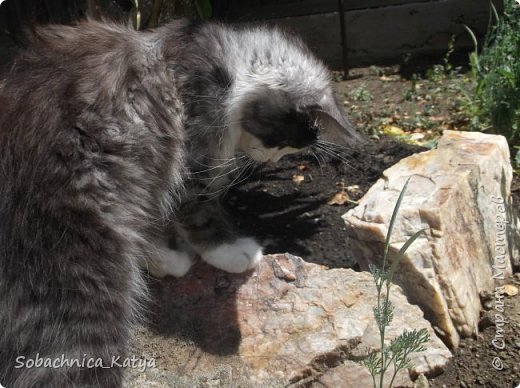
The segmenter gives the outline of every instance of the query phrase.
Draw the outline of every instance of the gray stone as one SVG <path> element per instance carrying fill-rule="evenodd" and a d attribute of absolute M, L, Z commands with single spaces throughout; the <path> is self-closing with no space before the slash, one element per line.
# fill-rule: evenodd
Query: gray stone
<path fill-rule="evenodd" d="M 414 388 L 427 388 L 429 387 L 429 383 L 427 378 L 426 378 L 424 374 L 421 374 L 417 379 L 414 384 Z"/>
<path fill-rule="evenodd" d="M 165 386 L 272 387 L 320 384 L 333 387 L 335 381 L 344 381 L 345 386 L 371 386 L 371 379 L 368 373 L 354 361 L 371 349 L 378 349 L 379 340 L 372 312 L 377 294 L 371 274 L 345 269 L 332 269 L 308 263 L 297 257 L 286 255 L 268 255 L 252 273 L 235 275 L 224 273 L 199 262 L 185 278 L 163 280 L 153 285 L 157 310 L 154 329 L 140 329 L 133 353 L 144 359 L 156 359 L 156 367 L 143 372 L 130 370 L 127 377 L 127 386 L 131 388 Z M 451 353 L 438 338 L 418 307 L 409 304 L 399 286 L 391 288 L 391 300 L 395 306 L 394 319 L 386 334 L 387 342 L 405 329 L 426 328 L 432 337 L 425 351 L 413 355 L 414 369 L 400 373 L 398 379 L 403 386 L 413 386 L 412 377 L 422 374 L 433 375 L 439 373 L 451 358 Z"/>
<path fill-rule="evenodd" d="M 362 268 L 367 268 L 369 263 L 379 263 L 388 226 L 394 206 L 406 180 L 410 178 L 408 189 L 400 208 L 398 219 L 394 227 L 391 243 L 391 252 L 396 253 L 416 230 L 425 229 L 425 235 L 414 242 L 400 264 L 394 280 L 402 286 L 411 303 L 421 306 L 426 316 L 450 346 L 457 347 L 460 335 L 467 336 L 477 333 L 480 309 L 479 292 L 493 292 L 501 280 L 511 274 L 511 261 L 517 264 L 520 256 L 518 250 L 520 237 L 517 218 L 512 209 L 511 187 L 512 173 L 507 142 L 503 136 L 445 131 L 436 149 L 410 156 L 385 171 L 382 178 L 373 186 L 356 207 L 343 216 L 346 223 L 350 254 L 358 260 Z"/>

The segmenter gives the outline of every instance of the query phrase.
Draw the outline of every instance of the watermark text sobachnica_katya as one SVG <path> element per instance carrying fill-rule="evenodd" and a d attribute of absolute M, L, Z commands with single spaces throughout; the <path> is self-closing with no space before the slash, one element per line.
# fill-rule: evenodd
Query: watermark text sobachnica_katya
<path fill-rule="evenodd" d="M 43 357 L 38 352 L 34 358 L 28 358 L 24 356 L 17 357 L 15 361 L 15 368 L 51 368 L 55 369 L 62 368 L 71 368 L 75 367 L 80 368 L 123 368 L 136 369 L 142 372 L 155 367 L 155 358 L 148 359 L 144 358 L 139 358 L 135 356 L 129 357 L 113 356 L 108 360 L 104 360 L 100 358 L 89 357 L 85 353 L 83 356 L 71 358 L 63 354 L 56 357 Z"/>

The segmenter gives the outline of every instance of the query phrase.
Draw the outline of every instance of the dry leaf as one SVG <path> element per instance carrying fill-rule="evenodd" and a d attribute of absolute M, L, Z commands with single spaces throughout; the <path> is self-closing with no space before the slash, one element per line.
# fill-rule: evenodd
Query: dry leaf
<path fill-rule="evenodd" d="M 306 178 L 302 175 L 293 175 L 292 180 L 296 185 L 300 185 L 305 179 Z"/>
<path fill-rule="evenodd" d="M 361 193 L 361 191 L 359 185 L 353 185 L 351 186 L 347 186 L 346 189 L 349 193 L 353 194 L 357 194 Z"/>
<path fill-rule="evenodd" d="M 380 77 L 380 80 L 385 82 L 389 82 L 397 80 L 398 79 L 394 76 L 386 76 L 384 75 Z"/>
<path fill-rule="evenodd" d="M 329 205 L 343 205 L 351 200 L 350 199 L 350 198 L 346 191 L 341 191 L 337 193 L 326 203 Z"/>
<path fill-rule="evenodd" d="M 427 118 L 431 121 L 439 122 L 447 120 L 445 116 L 430 116 Z"/>
<path fill-rule="evenodd" d="M 425 135 L 421 133 L 413 133 L 406 139 L 406 143 L 411 144 L 420 145 L 424 143 L 425 143 Z"/>
<path fill-rule="evenodd" d="M 307 164 L 299 164 L 301 165 L 297 165 L 299 166 L 297 167 L 299 171 L 303 171 L 308 169 L 309 168 Z"/>
<path fill-rule="evenodd" d="M 517 287 L 513 285 L 509 284 L 508 284 L 504 286 L 504 293 L 510 297 L 515 296 L 517 295 L 519 291 Z"/>
<path fill-rule="evenodd" d="M 387 125 L 382 128 L 382 132 L 387 135 L 396 136 L 401 136 L 405 134 L 405 132 L 399 127 L 392 125 Z"/>

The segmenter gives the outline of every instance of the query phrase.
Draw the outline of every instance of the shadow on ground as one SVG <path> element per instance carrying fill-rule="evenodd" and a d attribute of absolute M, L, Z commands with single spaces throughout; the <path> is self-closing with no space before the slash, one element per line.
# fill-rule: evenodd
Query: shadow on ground
<path fill-rule="evenodd" d="M 162 280 L 158 280 L 150 277 L 148 281 L 151 293 L 151 304 L 148 309 L 149 327 L 156 333 L 167 337 L 172 336 L 194 343 L 202 350 L 211 354 L 224 356 L 236 353 L 241 340 L 241 334 L 238 328 L 236 305 L 236 290 L 249 278 L 250 274 L 229 274 L 199 262 L 189 274 L 181 278 L 168 277 Z"/>
<path fill-rule="evenodd" d="M 334 267 L 346 267 L 355 268 L 355 262 L 349 255 L 346 247 L 344 222 L 340 217 L 356 204 L 353 202 L 338 206 L 328 205 L 329 199 L 343 187 L 359 185 L 359 193 L 350 195 L 353 201 L 359 200 L 381 175 L 384 170 L 406 156 L 425 149 L 385 139 L 375 142 L 369 141 L 366 147 L 353 150 L 344 150 L 338 159 L 322 156 L 315 157 L 309 154 L 284 158 L 274 166 L 267 165 L 258 168 L 248 180 L 231 189 L 225 201 L 228 212 L 235 218 L 242 233 L 256 237 L 265 248 L 265 253 L 279 253 L 288 252 L 301 257 L 307 261 Z M 303 177 L 303 181 L 296 183 L 296 176 Z"/>

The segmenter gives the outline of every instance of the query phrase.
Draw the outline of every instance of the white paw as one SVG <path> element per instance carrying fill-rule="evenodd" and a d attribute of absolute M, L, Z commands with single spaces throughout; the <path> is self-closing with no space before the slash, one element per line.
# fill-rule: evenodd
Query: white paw
<path fill-rule="evenodd" d="M 167 247 L 158 247 L 157 251 L 149 264 L 149 271 L 154 277 L 162 278 L 169 275 L 177 277 L 181 277 L 185 275 L 193 265 L 194 261 L 190 255 L 183 251 L 170 249 Z"/>
<path fill-rule="evenodd" d="M 233 243 L 227 244 L 223 244 L 215 248 L 206 251 L 202 253 L 202 259 L 209 264 L 215 267 L 231 273 L 240 273 L 256 267 L 262 258 L 263 255 L 261 247 L 251 238 L 239 238 Z"/>

